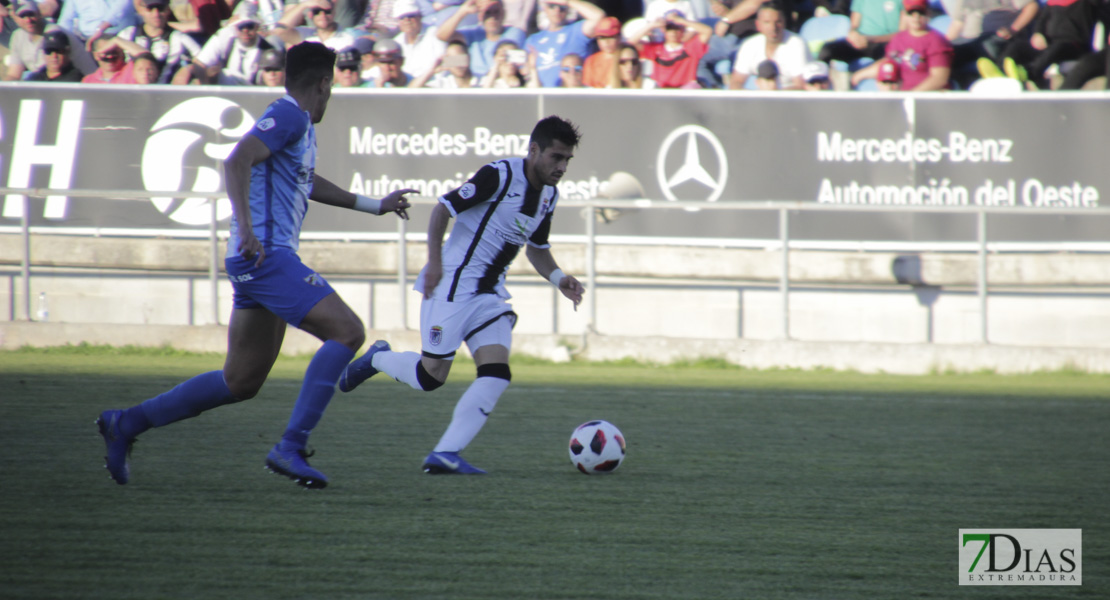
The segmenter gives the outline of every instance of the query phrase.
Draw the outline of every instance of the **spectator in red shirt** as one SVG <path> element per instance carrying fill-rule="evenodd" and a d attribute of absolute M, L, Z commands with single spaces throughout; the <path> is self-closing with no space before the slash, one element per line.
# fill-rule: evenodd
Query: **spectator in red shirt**
<path fill-rule="evenodd" d="M 663 41 L 643 43 L 640 51 L 642 59 L 654 61 L 652 77 L 660 88 L 701 88 L 696 79 L 699 61 L 708 49 L 708 42 L 713 32 L 711 26 L 695 21 L 691 21 L 677 11 L 671 11 L 661 18 L 649 23 L 646 29 L 630 36 L 631 40 L 638 42 L 647 34 L 657 29 L 663 30 Z"/>
<path fill-rule="evenodd" d="M 93 55 L 99 66 L 97 70 L 81 79 L 83 83 L 97 83 L 130 84 L 136 83 L 133 74 L 133 64 L 126 62 L 124 51 L 115 37 L 102 37 L 95 38 L 93 45 Z"/>
<path fill-rule="evenodd" d="M 885 50 L 885 60 L 897 64 L 900 75 L 900 89 L 904 91 L 926 91 L 945 90 L 950 88 L 949 81 L 954 52 L 952 45 L 944 35 L 929 26 L 929 0 L 904 0 L 903 5 L 905 23 L 907 28 L 895 34 L 887 44 Z M 876 77 L 883 61 L 879 61 L 853 73 L 851 80 L 853 85 L 858 85 L 863 79 Z"/>

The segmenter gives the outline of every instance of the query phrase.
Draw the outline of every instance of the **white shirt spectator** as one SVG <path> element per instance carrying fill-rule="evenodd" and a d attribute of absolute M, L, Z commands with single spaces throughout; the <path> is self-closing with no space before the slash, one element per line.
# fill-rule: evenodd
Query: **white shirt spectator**
<path fill-rule="evenodd" d="M 404 60 L 402 71 L 412 77 L 416 77 L 427 72 L 433 68 L 437 59 L 444 54 L 447 44 L 437 38 L 435 26 L 425 26 L 414 43 L 407 43 L 404 32 L 393 38 L 401 47 Z"/>
<path fill-rule="evenodd" d="M 313 27 L 297 27 L 296 29 L 304 41 L 320 43 L 338 53 L 339 52 L 354 45 L 355 43 L 355 37 L 345 32 L 337 31 L 326 40 L 322 39 L 317 33 L 317 29 Z"/>
<path fill-rule="evenodd" d="M 800 77 L 806 64 L 812 60 L 807 43 L 799 35 L 789 31 L 783 31 L 783 42 L 777 46 L 773 56 L 766 56 L 766 35 L 756 34 L 749 37 L 742 43 L 738 51 L 734 65 L 734 72 L 752 77 L 757 76 L 758 65 L 765 60 L 770 59 L 776 63 L 779 71 L 778 84 L 780 89 L 791 87 L 796 77 Z"/>
<path fill-rule="evenodd" d="M 256 46 L 246 47 L 240 43 L 235 24 L 221 29 L 206 42 L 196 60 L 208 67 L 222 67 L 217 83 L 221 85 L 251 85 L 258 70 L 258 63 L 262 52 L 271 47 L 260 38 Z"/>

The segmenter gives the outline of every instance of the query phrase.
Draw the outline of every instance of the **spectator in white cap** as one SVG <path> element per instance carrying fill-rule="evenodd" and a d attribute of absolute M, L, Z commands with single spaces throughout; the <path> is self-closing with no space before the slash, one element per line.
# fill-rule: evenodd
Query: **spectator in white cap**
<path fill-rule="evenodd" d="M 310 0 L 285 9 L 285 13 L 275 26 L 274 32 L 288 47 L 304 41 L 320 42 L 337 53 L 354 45 L 355 37 L 340 30 L 334 16 L 335 5 L 329 0 Z M 301 26 L 304 22 L 310 25 Z"/>
<path fill-rule="evenodd" d="M 446 43 L 438 38 L 436 27 L 424 25 L 420 8 L 414 0 L 395 0 L 393 7 L 393 16 L 397 19 L 400 32 L 393 38 L 401 48 L 404 59 L 401 69 L 410 79 L 423 74 L 434 68 L 436 60 L 446 51 Z"/>
<path fill-rule="evenodd" d="M 13 81 L 28 77 L 32 73 L 45 67 L 45 58 L 42 46 L 46 32 L 60 29 L 48 23 L 38 3 L 31 0 L 20 0 L 9 7 L 9 13 L 18 27 L 11 35 L 9 43 L 10 54 L 7 59 L 8 65 L 3 74 L 3 81 Z M 97 67 L 96 63 L 77 38 L 67 33 L 71 46 L 78 47 L 71 51 L 71 58 L 83 72 L 93 72 Z"/>
<path fill-rule="evenodd" d="M 831 89 L 828 64 L 820 61 L 811 61 L 804 66 L 802 74 L 804 90 L 809 91 L 826 91 Z"/>

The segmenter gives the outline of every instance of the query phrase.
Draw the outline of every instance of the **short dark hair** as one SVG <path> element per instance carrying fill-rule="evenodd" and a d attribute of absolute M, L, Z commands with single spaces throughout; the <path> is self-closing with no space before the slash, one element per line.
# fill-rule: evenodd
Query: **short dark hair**
<path fill-rule="evenodd" d="M 336 60 L 336 52 L 318 42 L 302 42 L 289 48 L 285 58 L 286 81 L 285 86 L 287 90 L 298 90 L 310 87 L 326 77 L 332 77 Z"/>
<path fill-rule="evenodd" d="M 540 120 L 533 129 L 529 142 L 535 142 L 541 151 L 547 148 L 556 140 L 561 142 L 574 149 L 580 141 L 580 134 L 576 125 L 557 116 L 553 115 Z"/>

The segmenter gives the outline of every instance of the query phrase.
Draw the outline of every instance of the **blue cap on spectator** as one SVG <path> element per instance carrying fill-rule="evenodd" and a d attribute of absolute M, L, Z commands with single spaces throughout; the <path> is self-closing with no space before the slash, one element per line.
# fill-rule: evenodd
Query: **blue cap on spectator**
<path fill-rule="evenodd" d="M 359 53 L 363 55 L 372 53 L 374 48 L 375 40 L 369 37 L 360 37 L 356 39 L 353 47 L 359 51 Z"/>

